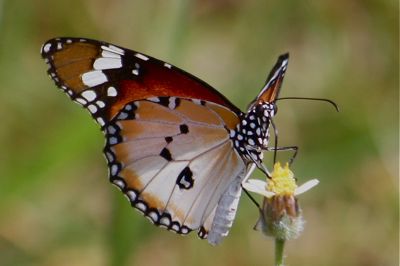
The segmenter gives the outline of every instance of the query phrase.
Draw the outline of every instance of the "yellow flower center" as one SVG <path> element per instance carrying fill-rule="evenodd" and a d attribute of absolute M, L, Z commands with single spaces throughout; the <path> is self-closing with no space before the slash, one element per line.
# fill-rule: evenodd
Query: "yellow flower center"
<path fill-rule="evenodd" d="M 295 190 L 297 186 L 295 181 L 293 172 L 289 169 L 289 166 L 287 162 L 284 168 L 282 168 L 279 162 L 275 163 L 273 172 L 271 174 L 271 179 L 268 179 L 266 190 L 273 192 L 278 195 L 293 195 Z"/>

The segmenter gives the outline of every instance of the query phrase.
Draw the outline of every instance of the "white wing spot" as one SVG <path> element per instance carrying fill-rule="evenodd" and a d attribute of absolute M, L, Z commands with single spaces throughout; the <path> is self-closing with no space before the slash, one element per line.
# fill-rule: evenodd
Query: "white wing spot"
<path fill-rule="evenodd" d="M 132 105 L 128 104 L 127 104 L 124 109 L 127 111 L 133 110 L 132 109 Z"/>
<path fill-rule="evenodd" d="M 87 90 L 83 92 L 82 91 L 81 96 L 84 98 L 88 101 L 90 102 L 96 99 L 97 95 L 93 90 Z"/>
<path fill-rule="evenodd" d="M 105 124 L 105 122 L 103 118 L 99 117 L 96 119 L 98 123 L 102 126 L 106 125 Z"/>
<path fill-rule="evenodd" d="M 136 53 L 135 56 L 136 57 L 145 61 L 148 61 L 150 59 L 148 57 L 142 54 L 138 53 Z"/>
<path fill-rule="evenodd" d="M 109 152 L 105 152 L 105 155 L 107 159 L 109 162 L 113 162 L 114 160 L 114 155 L 113 154 Z M 115 181 L 117 181 L 116 179 Z"/>
<path fill-rule="evenodd" d="M 101 57 L 96 59 L 93 65 L 93 68 L 97 70 L 110 69 L 114 69 L 121 68 L 122 66 L 122 62 L 120 58 L 112 58 L 108 57 L 104 58 L 105 57 Z"/>
<path fill-rule="evenodd" d="M 117 47 L 113 45 L 109 45 L 109 46 L 102 45 L 101 47 L 102 49 L 110 52 L 115 53 L 122 55 L 124 55 L 125 54 L 123 49 Z"/>
<path fill-rule="evenodd" d="M 115 164 L 113 164 L 110 169 L 112 177 L 113 176 L 115 176 L 117 174 L 118 170 L 118 166 Z"/>
<path fill-rule="evenodd" d="M 103 50 L 101 55 L 102 55 L 103 58 L 110 58 L 121 59 L 121 56 L 120 55 L 113 52 L 107 50 Z"/>
<path fill-rule="evenodd" d="M 147 99 L 149 101 L 158 103 L 159 101 L 160 103 L 160 99 L 157 97 L 151 97 Z"/>
<path fill-rule="evenodd" d="M 170 110 L 171 109 L 172 110 L 176 108 L 176 97 L 171 97 L 169 98 L 169 102 L 168 106 Z"/>
<path fill-rule="evenodd" d="M 139 202 L 135 204 L 135 207 L 140 210 L 140 211 L 145 212 L 147 208 L 145 204 L 141 202 Z"/>
<path fill-rule="evenodd" d="M 192 99 L 192 102 L 198 105 L 202 105 L 201 102 L 201 100 L 199 99 Z"/>
<path fill-rule="evenodd" d="M 43 53 L 48 53 L 49 52 L 52 45 L 51 43 L 46 43 L 48 44 L 45 44 L 42 50 L 45 52 Z"/>
<path fill-rule="evenodd" d="M 82 75 L 82 81 L 85 85 L 89 87 L 93 87 L 104 83 L 108 81 L 107 76 L 100 70 L 97 70 L 93 71 L 87 72 Z"/>
<path fill-rule="evenodd" d="M 92 113 L 93 114 L 97 112 L 98 108 L 94 105 L 92 104 L 87 107 L 91 114 Z"/>
<path fill-rule="evenodd" d="M 130 201 L 134 202 L 136 200 L 137 196 L 136 192 L 135 192 L 131 190 L 127 191 L 126 193 Z"/>
<path fill-rule="evenodd" d="M 117 180 L 113 180 L 112 183 L 116 185 L 118 188 L 123 189 L 125 188 L 125 185 L 123 181 L 116 179 Z"/>
<path fill-rule="evenodd" d="M 117 89 L 116 91 L 115 87 L 110 86 L 107 90 L 107 96 L 113 97 L 117 96 Z"/>
<path fill-rule="evenodd" d="M 132 75 L 133 74 L 137 76 L 139 75 L 139 71 L 137 69 L 133 69 L 132 71 Z"/>
<path fill-rule="evenodd" d="M 124 50 L 120 48 L 113 45 L 109 45 L 110 48 L 115 52 L 119 54 L 124 55 Z"/>
<path fill-rule="evenodd" d="M 151 212 L 149 214 L 148 212 L 148 216 L 152 219 L 151 220 L 154 222 L 158 221 L 158 216 L 156 212 Z"/>
<path fill-rule="evenodd" d="M 168 217 L 162 217 L 160 220 L 160 224 L 164 225 L 168 227 L 170 225 L 171 221 Z"/>
<path fill-rule="evenodd" d="M 127 118 L 128 116 L 129 115 L 125 112 L 120 112 L 119 116 L 118 114 L 118 119 L 121 120 L 123 120 Z"/>
<path fill-rule="evenodd" d="M 115 126 L 114 128 L 111 124 L 108 128 L 108 133 L 113 135 L 114 133 L 115 135 L 116 131 Z"/>
<path fill-rule="evenodd" d="M 173 67 L 169 64 L 167 63 L 164 63 L 164 67 L 171 69 Z"/>
<path fill-rule="evenodd" d="M 105 103 L 102 101 L 96 101 L 97 106 L 100 108 L 104 108 L 105 107 Z"/>
<path fill-rule="evenodd" d="M 81 98 L 76 98 L 75 101 L 83 105 L 86 105 L 87 103 L 87 101 Z"/>
<path fill-rule="evenodd" d="M 117 144 L 118 141 L 116 137 L 110 137 L 109 140 L 109 144 L 112 145 Z"/>
<path fill-rule="evenodd" d="M 177 232 L 178 230 L 179 232 L 179 226 L 177 224 L 173 224 L 171 228 L 173 230 Z"/>

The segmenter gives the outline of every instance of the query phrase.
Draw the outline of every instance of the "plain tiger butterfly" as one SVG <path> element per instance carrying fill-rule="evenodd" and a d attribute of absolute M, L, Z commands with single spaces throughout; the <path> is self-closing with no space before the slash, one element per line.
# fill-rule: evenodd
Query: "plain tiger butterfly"
<path fill-rule="evenodd" d="M 249 176 L 256 166 L 265 171 L 262 163 L 263 151 L 268 149 L 269 132 L 272 117 L 276 114 L 276 102 L 288 63 L 288 54 L 281 55 L 269 75 L 264 87 L 245 113 L 244 113 L 210 85 L 170 64 L 137 52 L 104 42 L 81 38 L 58 38 L 47 41 L 41 48 L 41 55 L 49 66 L 48 73 L 55 83 L 73 100 L 87 109 L 101 127 L 106 139 L 104 153 L 108 164 L 110 181 L 126 195 L 132 205 L 157 225 L 180 234 L 187 234 L 194 229 L 202 239 L 207 238 L 211 244 L 217 244 L 227 235 L 234 220 L 241 192 L 241 182 Z"/>

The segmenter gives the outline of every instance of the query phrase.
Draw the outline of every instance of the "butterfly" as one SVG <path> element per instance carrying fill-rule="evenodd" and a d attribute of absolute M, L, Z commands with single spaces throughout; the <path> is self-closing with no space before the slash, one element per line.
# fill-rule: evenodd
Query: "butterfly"
<path fill-rule="evenodd" d="M 74 101 L 88 110 L 103 132 L 106 140 L 104 152 L 108 165 L 110 182 L 117 186 L 125 195 L 132 205 L 156 225 L 181 234 L 197 231 L 198 236 L 215 245 L 227 235 L 233 223 L 242 189 L 241 184 L 256 167 L 266 171 L 262 163 L 263 151 L 268 149 L 268 142 L 270 135 L 271 119 L 277 112 L 276 102 L 288 63 L 289 54 L 280 55 L 262 90 L 248 108 L 247 112 L 243 112 L 220 93 L 202 80 L 170 64 L 144 54 L 101 41 L 79 38 L 55 38 L 44 43 L 41 49 L 41 55 L 49 66 L 48 73 L 58 87 Z"/>

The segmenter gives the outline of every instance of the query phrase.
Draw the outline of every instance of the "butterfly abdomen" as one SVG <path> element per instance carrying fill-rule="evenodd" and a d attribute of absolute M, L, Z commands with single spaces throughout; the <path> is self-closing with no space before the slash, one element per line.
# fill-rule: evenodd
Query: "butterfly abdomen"
<path fill-rule="evenodd" d="M 218 204 L 212 224 L 212 225 L 207 237 L 209 243 L 213 245 L 219 244 L 225 236 L 227 236 L 235 218 L 236 213 L 242 189 L 241 188 L 241 183 L 243 179 L 244 175 L 243 173 L 234 179 L 231 183 L 222 196 Z"/>

